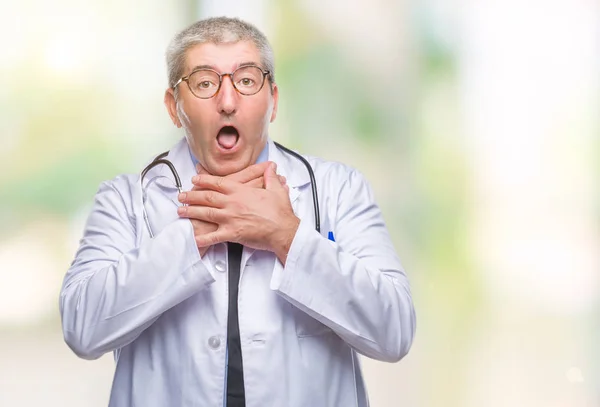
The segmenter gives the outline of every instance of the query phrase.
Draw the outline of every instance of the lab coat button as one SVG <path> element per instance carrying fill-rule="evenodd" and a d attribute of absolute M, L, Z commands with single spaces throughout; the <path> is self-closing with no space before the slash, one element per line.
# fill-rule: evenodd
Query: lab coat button
<path fill-rule="evenodd" d="M 215 263 L 215 269 L 220 272 L 222 273 L 226 271 L 226 267 L 224 262 L 220 260 Z"/>
<path fill-rule="evenodd" d="M 208 341 L 209 346 L 213 349 L 218 349 L 220 346 L 221 342 L 219 338 L 220 337 L 214 336 L 212 337 L 210 337 Z"/>

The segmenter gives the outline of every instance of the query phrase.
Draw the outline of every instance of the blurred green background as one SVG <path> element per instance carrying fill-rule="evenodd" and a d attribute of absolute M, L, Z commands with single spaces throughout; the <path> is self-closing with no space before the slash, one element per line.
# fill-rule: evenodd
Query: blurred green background
<path fill-rule="evenodd" d="M 412 352 L 397 365 L 363 360 L 369 393 L 374 407 L 411 406 L 479 407 L 483 406 L 584 407 L 600 405 L 598 357 L 599 248 L 598 142 L 600 95 L 600 4 L 592 1 L 560 1 L 352 0 L 348 1 L 282 0 L 143 1 L 4 0 L 0 12 L 0 260 L 0 406 L 107 406 L 113 367 L 110 354 L 93 363 L 77 359 L 61 340 L 57 293 L 73 256 L 98 184 L 120 173 L 138 173 L 148 158 L 167 149 L 184 134 L 172 126 L 162 102 L 167 81 L 163 51 L 174 34 L 197 19 L 215 15 L 240 16 L 265 31 L 275 48 L 277 80 L 281 94 L 278 120 L 271 126 L 270 137 L 302 152 L 350 164 L 365 173 L 374 188 L 396 246 L 411 281 L 418 320 L 417 334 Z"/>

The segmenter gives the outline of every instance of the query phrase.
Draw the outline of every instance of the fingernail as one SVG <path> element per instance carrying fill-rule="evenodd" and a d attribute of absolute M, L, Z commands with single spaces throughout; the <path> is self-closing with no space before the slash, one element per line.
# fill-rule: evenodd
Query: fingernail
<path fill-rule="evenodd" d="M 195 183 L 199 182 L 200 178 L 200 177 L 201 176 L 197 175 L 192 178 L 192 182 Z"/>
<path fill-rule="evenodd" d="M 182 215 L 186 213 L 187 209 L 188 208 L 184 206 L 177 208 L 177 213 L 180 215 Z"/>
<path fill-rule="evenodd" d="M 187 195 L 186 193 L 180 193 L 178 196 L 178 200 L 180 201 L 184 201 L 186 199 Z"/>

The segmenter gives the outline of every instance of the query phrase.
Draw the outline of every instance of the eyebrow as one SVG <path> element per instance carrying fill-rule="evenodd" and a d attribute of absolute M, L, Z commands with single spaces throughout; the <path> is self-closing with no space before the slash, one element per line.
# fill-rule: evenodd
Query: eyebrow
<path fill-rule="evenodd" d="M 239 63 L 238 68 L 248 66 L 256 66 L 260 67 L 260 64 L 259 64 L 255 62 L 244 62 L 240 64 Z"/>
<path fill-rule="evenodd" d="M 193 67 L 190 72 L 193 72 L 197 70 L 203 69 L 207 69 L 216 70 L 212 65 L 198 65 L 194 67 Z"/>
<path fill-rule="evenodd" d="M 204 69 L 208 69 L 213 70 L 218 72 L 218 70 L 212 65 L 197 65 L 191 69 L 190 73 L 199 70 Z M 243 62 L 238 65 L 236 69 L 239 68 L 249 66 L 256 66 L 260 67 L 259 63 L 253 62 Z"/>

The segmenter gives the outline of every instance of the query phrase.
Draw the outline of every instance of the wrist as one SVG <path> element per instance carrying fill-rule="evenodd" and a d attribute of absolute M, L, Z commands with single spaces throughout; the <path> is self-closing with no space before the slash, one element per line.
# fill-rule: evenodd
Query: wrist
<path fill-rule="evenodd" d="M 281 263 L 285 265 L 288 254 L 297 231 L 300 223 L 300 219 L 294 215 L 293 215 L 281 230 L 276 238 L 273 247 L 273 251 Z"/>

